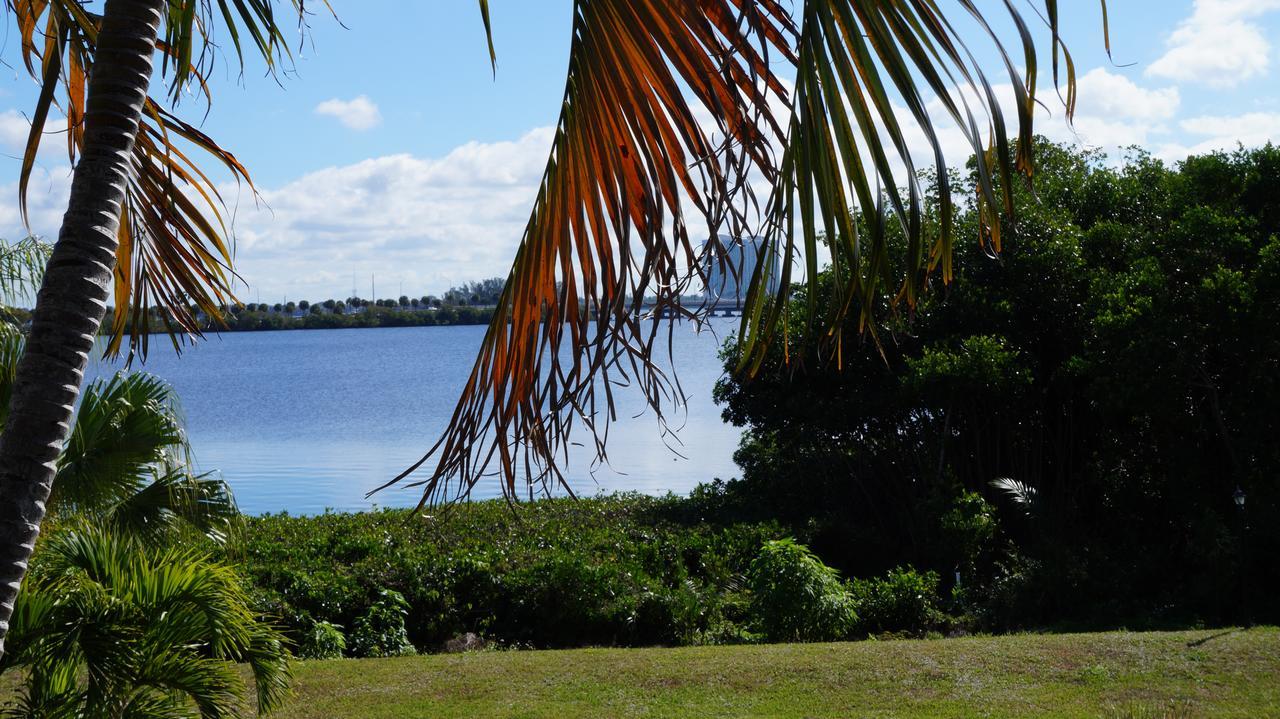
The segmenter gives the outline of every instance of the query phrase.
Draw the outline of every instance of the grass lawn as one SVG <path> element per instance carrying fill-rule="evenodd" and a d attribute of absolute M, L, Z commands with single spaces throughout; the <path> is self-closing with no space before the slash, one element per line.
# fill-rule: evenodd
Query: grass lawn
<path fill-rule="evenodd" d="M 595 649 L 556 651 L 502 651 L 392 659 L 301 662 L 296 665 L 296 696 L 277 717 L 544 717 L 556 719 L 616 717 L 1280 717 L 1280 628 L 1258 628 L 1249 630 L 1031 635 L 939 640 L 657 649 Z"/>

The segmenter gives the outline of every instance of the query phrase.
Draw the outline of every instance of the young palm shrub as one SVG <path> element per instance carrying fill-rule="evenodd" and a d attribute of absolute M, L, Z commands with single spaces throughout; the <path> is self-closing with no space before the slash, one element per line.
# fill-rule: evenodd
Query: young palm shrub
<path fill-rule="evenodd" d="M 751 565 L 748 578 L 752 596 L 752 613 L 766 639 L 776 642 L 813 641 L 831 641 L 844 638 L 857 621 L 854 600 L 840 579 L 837 571 L 826 565 L 805 546 L 790 539 L 767 541 Z"/>
<path fill-rule="evenodd" d="M 86 388 L 70 438 L 59 460 L 49 511 L 56 517 L 74 515 L 89 518 L 122 534 L 156 545 L 177 536 L 201 534 L 221 543 L 237 525 L 240 517 L 232 494 L 225 482 L 212 473 L 196 474 L 191 468 L 188 446 L 177 399 L 171 387 L 157 377 L 139 373 L 124 373 L 93 382 Z"/>
<path fill-rule="evenodd" d="M 255 618 L 248 595 L 232 568 L 191 549 L 154 548 L 87 522 L 43 542 L 24 592 L 19 595 L 10 630 L 9 652 L 0 664 L 0 671 L 21 670 L 24 681 L 14 704 L 0 709 L 8 717 L 76 716 L 233 717 L 243 707 L 247 688 L 235 663 L 245 663 L 251 670 L 259 713 L 278 707 L 287 692 L 289 676 L 288 656 L 279 633 Z"/>
<path fill-rule="evenodd" d="M 212 473 L 197 474 L 193 471 L 178 396 L 166 382 L 149 374 L 124 372 L 87 385 L 68 440 L 56 463 L 56 489 L 50 496 L 49 511 L 55 519 L 81 517 L 154 546 L 182 537 L 204 536 L 220 543 L 238 526 L 240 517 L 233 496 L 225 482 Z M 0 423 L 5 419 L 17 362 L 26 339 L 12 325 L 0 323 Z"/>
<path fill-rule="evenodd" d="M 9 629 L 9 653 L 0 660 L 0 673 L 16 670 L 24 680 L 15 703 L 0 706 L 0 715 L 28 717 L 116 716 L 232 716 L 244 703 L 245 687 L 235 663 L 249 664 L 257 689 L 257 706 L 264 711 L 280 703 L 288 685 L 288 655 L 279 633 L 252 613 L 248 596 L 232 567 L 213 561 L 183 540 L 202 536 L 222 543 L 240 518 L 230 489 L 217 477 L 193 473 L 178 400 L 171 387 L 156 377 L 139 373 L 121 373 L 88 385 L 67 441 L 56 463 L 56 486 L 49 508 L 55 529 L 42 540 Z M 0 323 L 0 422 L 4 421 L 16 366 L 25 338 L 12 324 Z"/>

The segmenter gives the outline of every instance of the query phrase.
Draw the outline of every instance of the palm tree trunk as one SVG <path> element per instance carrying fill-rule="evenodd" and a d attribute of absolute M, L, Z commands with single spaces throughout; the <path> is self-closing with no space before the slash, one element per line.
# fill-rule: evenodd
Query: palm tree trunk
<path fill-rule="evenodd" d="M 9 415 L 0 440 L 0 656 L 17 595 L 43 519 L 54 476 L 56 460 L 66 441 L 89 353 L 93 345 L 111 293 L 121 207 L 131 167 L 130 160 L 152 74 L 152 62 L 159 25 L 168 0 L 107 0 L 88 88 L 83 152 L 73 174 L 69 205 L 36 300 L 30 333 L 14 380 Z"/>

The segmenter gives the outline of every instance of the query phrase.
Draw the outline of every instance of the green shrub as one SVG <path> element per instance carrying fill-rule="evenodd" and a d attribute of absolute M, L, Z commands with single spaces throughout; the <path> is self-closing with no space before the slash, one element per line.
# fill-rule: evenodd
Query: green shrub
<path fill-rule="evenodd" d="M 784 535 L 773 523 L 708 523 L 681 498 L 622 495 L 604 498 L 544 500 L 511 508 L 500 500 L 455 505 L 430 517 L 396 509 L 357 514 L 333 513 L 302 517 L 277 515 L 249 518 L 242 536 L 230 550 L 255 588 L 256 609 L 280 622 L 295 645 L 304 645 L 316 622 L 324 621 L 347 628 L 348 653 L 354 653 L 356 623 L 378 600 L 378 588 L 394 589 L 408 602 L 405 626 L 410 643 L 425 650 L 441 647 L 450 639 L 471 632 L 499 645 L 541 647 L 675 645 L 736 640 L 751 623 L 740 582 L 763 542 Z"/>
<path fill-rule="evenodd" d="M 840 581 L 837 571 L 825 565 L 806 547 L 789 538 L 766 542 L 750 567 L 749 582 L 752 593 L 752 611 L 759 628 L 769 641 L 829 641 L 844 637 L 857 619 L 852 598 Z"/>
<path fill-rule="evenodd" d="M 325 621 L 315 622 L 298 647 L 298 656 L 305 659 L 330 659 L 342 657 L 347 647 L 346 640 L 339 626 Z"/>
<path fill-rule="evenodd" d="M 894 569 L 882 578 L 858 579 L 851 582 L 850 589 L 855 601 L 858 617 L 855 630 L 858 635 L 875 635 L 887 633 L 903 633 L 920 636 L 941 626 L 947 618 L 939 608 L 938 586 L 939 578 L 933 571 L 921 573 L 908 566 Z"/>
<path fill-rule="evenodd" d="M 409 640 L 404 624 L 410 606 L 403 595 L 391 589 L 381 589 L 373 605 L 356 621 L 352 634 L 351 648 L 356 657 L 384 657 L 409 655 L 417 653 Z"/>

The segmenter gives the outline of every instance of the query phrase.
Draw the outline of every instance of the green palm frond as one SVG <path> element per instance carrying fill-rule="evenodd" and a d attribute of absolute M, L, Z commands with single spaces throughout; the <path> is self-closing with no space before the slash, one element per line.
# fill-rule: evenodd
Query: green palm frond
<path fill-rule="evenodd" d="M 216 141 L 172 111 L 192 87 L 209 103 L 213 102 L 204 78 L 217 58 L 215 28 L 227 32 L 242 70 L 247 49 L 257 53 L 273 74 L 292 57 L 275 8 L 278 0 L 170 0 L 164 30 L 156 51 L 162 54 L 161 73 L 168 85 L 168 102 L 148 98 L 132 157 L 133 170 L 122 211 L 116 271 L 115 305 L 109 353 L 119 353 L 127 335 L 130 353 L 146 354 L 150 331 L 164 329 L 178 348 L 184 335 L 200 335 L 202 328 L 199 313 L 220 321 L 224 307 L 235 304 L 232 237 L 222 196 L 202 163 L 218 165 L 237 182 L 256 192 L 246 168 Z M 26 69 L 41 86 L 19 176 L 19 206 L 26 219 L 28 184 L 51 110 L 59 106 L 65 116 L 68 156 L 73 165 L 83 143 L 83 116 L 88 77 L 94 61 L 100 17 L 79 0 L 7 0 L 8 8 L 16 20 Z M 307 15 L 303 0 L 290 0 L 287 6 L 303 31 Z M 155 314 L 163 327 L 153 327 Z"/>
<path fill-rule="evenodd" d="M 141 373 L 119 373 L 110 378 L 97 380 L 86 386 L 69 440 L 59 461 L 50 504 L 53 511 L 100 511 L 120 504 L 141 490 L 148 481 L 152 467 L 170 460 L 180 463 L 185 459 L 186 441 L 176 396 L 169 385 L 157 377 Z"/>
<path fill-rule="evenodd" d="M 122 535 L 139 537 L 151 544 L 159 544 L 169 536 L 190 529 L 218 543 L 223 543 L 240 524 L 241 516 L 229 486 L 215 473 L 193 475 L 185 465 L 161 465 L 148 467 L 146 480 L 141 488 L 102 510 L 100 516 L 104 524 Z"/>
<path fill-rule="evenodd" d="M 938 131 L 943 120 L 959 130 L 975 160 L 976 194 L 968 199 L 979 209 L 980 229 L 976 240 L 994 254 L 1001 249 L 1001 216 L 1011 219 L 1014 175 L 1033 176 L 1034 128 L 1041 51 L 1036 46 L 1031 24 L 1012 3 L 1004 3 L 1004 14 L 1015 31 L 1016 57 L 992 25 L 999 10 L 983 11 L 967 0 L 944 12 L 934 0 L 809 0 L 804 6 L 792 119 L 777 181 L 769 204 L 762 254 L 781 257 L 779 277 L 767 277 L 773 265 L 761 262 L 750 287 L 740 329 L 739 370 L 753 375 L 779 332 L 792 287 L 803 285 L 810 299 L 806 335 L 824 338 L 819 349 L 839 366 L 845 316 L 858 316 L 863 331 L 874 330 L 875 312 L 914 306 L 933 272 L 950 282 L 956 200 Z M 1059 87 L 1068 120 L 1074 114 L 1076 81 L 1073 60 L 1058 35 L 1056 0 L 1044 0 L 1044 21 L 1049 32 L 1053 84 Z M 967 17 L 985 48 L 999 60 L 996 70 L 1012 88 L 1012 108 L 1003 107 L 989 70 L 972 51 L 956 16 Z M 825 317 L 816 313 L 818 266 L 828 256 L 837 283 Z M 905 266 L 892 266 L 888 245 L 891 234 L 904 237 Z M 936 186 L 927 189 L 920 186 L 917 154 L 927 154 Z M 922 202 L 930 189 L 937 199 L 938 217 L 926 221 Z M 915 128 L 926 141 L 917 147 L 907 139 Z M 1016 119 L 1014 128 L 1006 125 L 1006 108 Z M 803 279 L 796 281 L 794 267 L 803 267 Z"/>
<path fill-rule="evenodd" d="M 40 707 L 46 712 L 74 715 L 190 717 L 192 706 L 204 717 L 237 717 L 245 687 L 235 663 L 247 663 L 255 680 L 260 712 L 269 711 L 281 703 L 289 683 L 288 656 L 278 632 L 255 618 L 249 597 L 232 569 L 187 549 L 156 550 L 116 536 L 101 527 L 87 526 L 58 534 L 44 544 L 25 591 L 19 596 L 9 637 L 11 652 L 4 657 L 0 670 L 19 669 L 24 673 L 20 707 Z"/>
<path fill-rule="evenodd" d="M 35 237 L 28 237 L 14 244 L 0 239 L 0 312 L 9 308 L 31 302 L 39 286 L 50 248 L 48 244 Z"/>
<path fill-rule="evenodd" d="M 647 293 L 655 294 L 655 314 L 689 312 L 678 304 L 680 295 L 701 272 L 701 254 L 692 242 L 690 224 L 709 218 L 708 227 L 746 228 L 747 216 L 740 201 L 749 172 L 769 169 L 771 146 L 782 137 L 770 103 L 785 98 L 784 88 L 770 68 L 769 48 L 784 56 L 791 20 L 774 0 L 578 0 L 574 6 L 568 80 L 552 151 L 520 248 L 475 366 L 445 436 L 410 472 L 437 455 L 437 465 L 424 487 L 424 497 L 464 496 L 486 472 L 501 473 L 507 494 L 516 494 L 518 473 L 529 491 L 560 481 L 557 458 L 570 427 L 580 424 L 601 435 L 613 408 L 614 383 L 634 384 L 656 410 L 684 399 L 677 382 L 658 366 L 651 353 L 663 323 L 639 314 Z M 694 217 L 685 215 L 685 198 L 698 210 Z"/>

